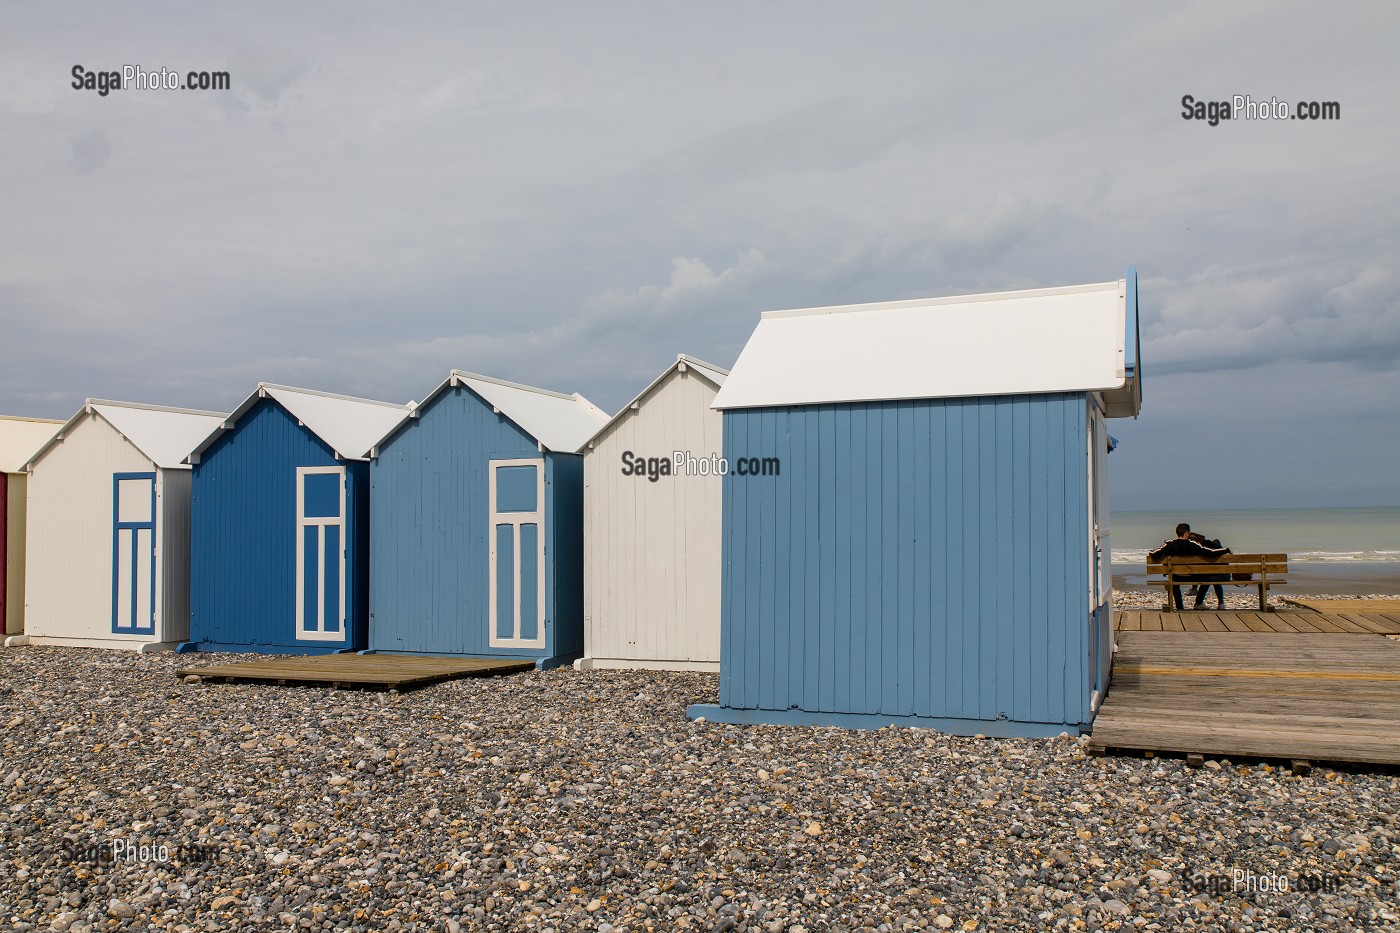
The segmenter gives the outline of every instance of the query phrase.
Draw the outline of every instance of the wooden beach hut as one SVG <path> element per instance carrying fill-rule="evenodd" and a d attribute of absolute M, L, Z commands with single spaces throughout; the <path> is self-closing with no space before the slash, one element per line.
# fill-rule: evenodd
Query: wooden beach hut
<path fill-rule="evenodd" d="M 56 433 L 62 421 L 9 416 L 0 416 L 0 623 L 4 637 L 23 633 L 25 544 L 27 501 L 27 476 L 23 470 L 31 457 Z"/>
<path fill-rule="evenodd" d="M 584 445 L 584 593 L 585 657 L 576 662 L 578 668 L 630 668 L 719 671 L 720 623 L 721 415 L 711 407 L 728 371 L 682 354 Z"/>
<path fill-rule="evenodd" d="M 369 646 L 372 651 L 527 658 L 544 667 L 573 661 L 582 654 L 583 468 L 579 449 L 606 420 L 606 415 L 578 394 L 567 395 L 455 370 L 371 451 L 370 535 L 371 539 Z"/>
<path fill-rule="evenodd" d="M 188 637 L 190 468 L 183 462 L 193 447 L 225 417 L 211 412 L 90 399 L 28 463 L 28 499 L 25 634 L 11 637 L 33 643 L 152 650 L 173 647 Z"/>
<path fill-rule="evenodd" d="M 765 313 L 715 400 L 724 418 L 724 540 L 720 704 L 692 706 L 691 715 L 726 722 L 804 723 L 864 727 L 903 723 L 963 734 L 1042 736 L 1085 730 L 1105 689 L 1111 652 L 1110 576 L 1105 466 L 1108 441 L 1103 419 L 1136 416 L 1140 405 L 1136 275 L 1131 269 L 1125 279 L 1105 284 Z"/>
<path fill-rule="evenodd" d="M 192 451 L 191 596 L 190 636 L 180 651 L 216 650 L 289 654 L 314 654 L 363 649 L 367 646 L 369 447 L 409 412 L 409 406 L 264 383 L 259 386 Z"/>

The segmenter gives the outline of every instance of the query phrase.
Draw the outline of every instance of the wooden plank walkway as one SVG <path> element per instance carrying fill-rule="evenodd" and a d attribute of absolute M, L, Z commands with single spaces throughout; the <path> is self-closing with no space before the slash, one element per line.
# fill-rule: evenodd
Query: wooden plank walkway
<path fill-rule="evenodd" d="M 296 657 L 277 657 L 258 661 L 179 669 L 176 676 L 196 675 L 206 681 L 225 682 L 247 682 L 407 690 L 450 679 L 508 674 L 533 669 L 533 661 L 375 654 L 363 655 L 351 653 Z"/>
<path fill-rule="evenodd" d="M 1283 609 L 1275 612 L 1186 610 L 1179 612 L 1128 610 L 1115 612 L 1115 632 L 1247 632 L 1281 634 L 1335 634 L 1400 635 L 1400 612 L 1360 611 L 1341 612 Z"/>
<path fill-rule="evenodd" d="M 1400 599 L 1358 599 L 1320 600 L 1303 597 L 1282 597 L 1283 602 L 1291 606 L 1323 613 L 1337 612 L 1356 613 L 1378 613 L 1393 614 L 1400 613 Z"/>
<path fill-rule="evenodd" d="M 1120 631 L 1109 688 L 1092 728 L 1091 749 L 1100 752 L 1116 749 L 1269 759 L 1400 764 L 1400 642 L 1370 633 Z"/>

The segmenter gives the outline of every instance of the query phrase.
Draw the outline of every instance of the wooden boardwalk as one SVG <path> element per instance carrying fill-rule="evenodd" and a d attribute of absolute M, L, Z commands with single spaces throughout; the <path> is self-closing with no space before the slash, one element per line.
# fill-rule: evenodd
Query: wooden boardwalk
<path fill-rule="evenodd" d="M 298 657 L 277 657 L 259 661 L 179 669 L 176 676 L 196 675 L 206 681 L 225 682 L 247 682 L 402 690 L 412 689 L 451 679 L 513 673 L 535 668 L 532 661 L 374 654 L 364 655 L 351 653 Z"/>
<path fill-rule="evenodd" d="M 1320 612 L 1344 612 L 1400 614 L 1400 599 L 1359 599 L 1319 600 L 1306 597 L 1281 597 L 1282 601 L 1290 606 Z"/>
<path fill-rule="evenodd" d="M 1091 749 L 1099 753 L 1115 749 L 1268 759 L 1400 764 L 1400 641 L 1362 632 L 1315 633 L 1302 631 L 1122 631 L 1118 633 L 1110 687 L 1092 728 Z"/>
<path fill-rule="evenodd" d="M 1273 612 L 1243 611 L 1203 611 L 1187 610 L 1179 612 L 1123 610 L 1115 613 L 1115 632 L 1224 632 L 1290 634 L 1363 634 L 1400 635 L 1400 612 L 1360 611 L 1330 611 L 1322 612 L 1300 609 L 1283 609 Z"/>

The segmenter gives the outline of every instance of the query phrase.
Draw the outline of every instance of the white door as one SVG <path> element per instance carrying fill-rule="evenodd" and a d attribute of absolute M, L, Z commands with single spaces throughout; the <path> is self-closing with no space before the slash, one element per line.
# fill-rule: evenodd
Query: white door
<path fill-rule="evenodd" d="M 346 503 L 345 471 L 343 467 L 297 467 L 296 578 L 296 638 L 300 640 L 345 641 L 345 525 Z"/>
<path fill-rule="evenodd" d="M 541 649 L 545 647 L 544 603 L 545 585 L 544 537 L 545 523 L 544 462 L 538 459 L 491 460 L 489 464 L 490 540 L 489 631 L 488 644 L 492 647 Z"/>

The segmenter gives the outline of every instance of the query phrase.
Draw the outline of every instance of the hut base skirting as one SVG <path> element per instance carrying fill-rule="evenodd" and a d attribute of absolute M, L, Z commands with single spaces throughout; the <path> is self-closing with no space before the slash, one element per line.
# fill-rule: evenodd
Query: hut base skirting
<path fill-rule="evenodd" d="M 180 654 L 198 652 L 263 654 L 274 655 L 317 655 L 353 652 L 356 649 L 347 647 L 342 643 L 335 643 L 324 645 L 296 644 L 243 644 L 204 642 L 183 642 L 175 650 Z"/>
<path fill-rule="evenodd" d="M 1047 723 L 995 720 L 830 712 L 814 712 L 797 709 L 782 710 L 729 708 L 715 704 L 694 704 L 687 708 L 687 718 L 727 724 L 753 725 L 758 724 L 804 726 L 823 726 L 853 729 L 877 729 L 889 726 L 932 729 L 952 735 L 1004 738 L 1053 738 L 1065 733 L 1075 737 L 1087 731 L 1087 725 L 1073 723 Z"/>
<path fill-rule="evenodd" d="M 23 645 L 102 648 L 136 651 L 142 653 L 151 653 L 175 650 L 179 643 L 175 641 L 163 642 L 144 641 L 124 639 L 77 638 L 30 635 L 9 636 L 5 641 L 5 647 L 13 647 Z"/>
<path fill-rule="evenodd" d="M 528 661 L 533 663 L 538 670 L 547 670 L 576 664 L 580 656 L 575 654 L 545 657 L 518 655 L 476 654 L 449 652 L 413 651 L 394 649 L 371 648 L 358 652 L 364 655 L 383 654 L 412 656 L 458 658 L 474 658 L 484 660 L 509 661 Z"/>
<path fill-rule="evenodd" d="M 637 659 L 584 657 L 574 662 L 575 669 L 583 671 L 588 670 L 614 669 L 625 670 L 650 670 L 684 672 L 696 672 L 719 673 L 719 662 L 663 659 Z"/>

